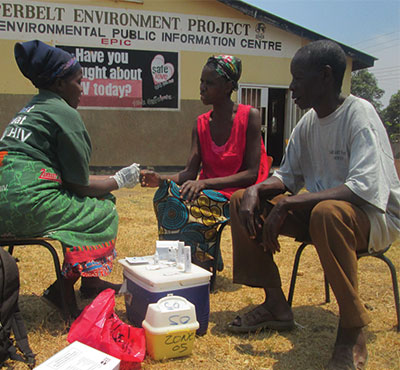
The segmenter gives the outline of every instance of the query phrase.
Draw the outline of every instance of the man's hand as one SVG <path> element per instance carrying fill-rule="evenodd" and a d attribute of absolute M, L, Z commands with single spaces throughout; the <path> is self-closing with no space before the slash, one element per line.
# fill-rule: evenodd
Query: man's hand
<path fill-rule="evenodd" d="M 264 222 L 262 234 L 262 241 L 261 243 L 263 247 L 265 252 L 269 251 L 273 254 L 280 251 L 280 245 L 278 239 L 279 234 L 282 226 L 286 218 L 288 213 L 285 204 L 285 198 L 276 204 L 268 215 Z"/>
<path fill-rule="evenodd" d="M 256 186 L 249 186 L 244 193 L 240 207 L 239 212 L 239 217 L 241 222 L 246 229 L 251 239 L 256 239 L 262 228 L 262 219 L 260 218 L 259 199 L 258 191 Z"/>

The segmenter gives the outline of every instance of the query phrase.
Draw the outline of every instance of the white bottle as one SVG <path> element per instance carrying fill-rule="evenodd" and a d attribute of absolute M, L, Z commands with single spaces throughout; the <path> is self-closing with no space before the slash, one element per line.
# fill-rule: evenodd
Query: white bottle
<path fill-rule="evenodd" d="M 191 247 L 189 246 L 184 246 L 184 272 L 191 272 Z"/>
<path fill-rule="evenodd" d="M 184 269 L 184 242 L 179 241 L 178 243 L 177 258 L 177 268 L 180 269 Z"/>
<path fill-rule="evenodd" d="M 159 263 L 159 255 L 157 249 L 153 257 L 153 263 L 154 265 L 158 265 Z"/>

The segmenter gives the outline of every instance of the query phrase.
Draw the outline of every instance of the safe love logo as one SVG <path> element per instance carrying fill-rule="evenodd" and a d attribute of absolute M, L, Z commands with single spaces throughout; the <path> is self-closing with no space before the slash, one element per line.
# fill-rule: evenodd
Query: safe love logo
<path fill-rule="evenodd" d="M 151 71 L 155 87 L 166 85 L 171 78 L 174 74 L 174 68 L 173 64 L 169 63 L 165 63 L 164 55 L 158 54 L 153 59 L 151 63 Z M 169 81 L 172 82 L 174 81 Z"/>

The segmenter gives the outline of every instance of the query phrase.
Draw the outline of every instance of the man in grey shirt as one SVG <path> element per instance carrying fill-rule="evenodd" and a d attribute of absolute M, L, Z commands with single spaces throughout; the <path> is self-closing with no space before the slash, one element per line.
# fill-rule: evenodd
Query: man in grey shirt
<path fill-rule="evenodd" d="M 356 251 L 379 251 L 387 247 L 400 234 L 400 183 L 397 176 L 390 144 L 384 127 L 372 105 L 364 100 L 353 96 L 343 97 L 340 93 L 346 65 L 346 56 L 338 44 L 328 40 L 320 40 L 309 44 L 298 50 L 291 63 L 292 81 L 290 87 L 296 104 L 302 109 L 310 109 L 301 119 L 291 135 L 281 167 L 266 181 L 235 193 L 230 204 L 233 247 L 233 282 L 265 289 L 265 302 L 235 320 L 228 326 L 232 332 L 246 332 L 266 328 L 280 330 L 288 330 L 294 327 L 293 314 L 282 291 L 279 271 L 273 259 L 273 254 L 280 251 L 279 234 L 310 240 L 315 245 L 324 271 L 338 302 L 340 315 L 335 347 L 327 369 L 364 369 L 367 358 L 366 342 L 362 329 L 370 320 L 358 294 Z M 298 193 L 304 186 L 308 192 Z"/>

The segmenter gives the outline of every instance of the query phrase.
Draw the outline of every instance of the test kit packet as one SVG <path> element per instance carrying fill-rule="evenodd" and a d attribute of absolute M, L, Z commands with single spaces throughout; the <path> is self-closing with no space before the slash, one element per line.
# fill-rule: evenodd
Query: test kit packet
<path fill-rule="evenodd" d="M 72 369 L 87 370 L 120 370 L 120 360 L 112 356 L 77 341 L 75 341 L 57 353 L 35 368 L 35 370 L 68 370 Z"/>

